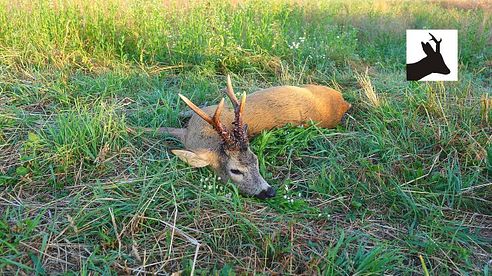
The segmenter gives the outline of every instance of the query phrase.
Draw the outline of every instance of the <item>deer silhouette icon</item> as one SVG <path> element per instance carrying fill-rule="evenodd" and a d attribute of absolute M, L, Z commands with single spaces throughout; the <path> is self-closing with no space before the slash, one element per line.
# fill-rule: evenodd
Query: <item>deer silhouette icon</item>
<path fill-rule="evenodd" d="M 442 37 L 439 41 L 430 33 L 429 34 L 432 38 L 428 41 L 434 41 L 436 45 L 436 50 L 433 49 L 429 42 L 421 42 L 422 48 L 426 55 L 426 57 L 415 63 L 407 64 L 407 79 L 412 81 L 419 80 L 432 73 L 437 73 L 446 75 L 450 73 L 450 69 L 448 67 L 445 63 L 443 58 L 440 52 L 440 45 L 442 41 Z"/>

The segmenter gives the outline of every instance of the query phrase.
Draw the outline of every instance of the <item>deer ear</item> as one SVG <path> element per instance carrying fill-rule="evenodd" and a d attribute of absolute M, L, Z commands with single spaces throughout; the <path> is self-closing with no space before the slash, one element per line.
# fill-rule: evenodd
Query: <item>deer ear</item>
<path fill-rule="evenodd" d="M 203 167 L 210 165 L 210 159 L 209 161 L 206 155 L 199 155 L 193 152 L 184 150 L 172 150 L 172 153 L 176 155 L 177 157 L 191 166 L 196 168 Z"/>
<path fill-rule="evenodd" d="M 425 43 L 425 45 L 422 41 L 421 44 L 424 51 L 427 56 L 431 55 L 435 53 L 432 47 L 429 43 Z"/>

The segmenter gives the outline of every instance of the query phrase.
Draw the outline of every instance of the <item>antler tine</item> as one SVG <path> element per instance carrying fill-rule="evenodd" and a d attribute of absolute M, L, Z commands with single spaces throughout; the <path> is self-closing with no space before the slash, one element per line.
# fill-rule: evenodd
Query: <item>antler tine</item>
<path fill-rule="evenodd" d="M 243 119 L 242 117 L 245 104 L 246 100 L 246 93 L 244 92 L 241 98 L 241 101 L 234 111 L 235 115 L 234 124 L 233 122 L 234 127 L 233 132 L 234 138 L 239 147 L 244 149 L 248 144 L 247 129 L 247 125 L 243 125 Z"/>
<path fill-rule="evenodd" d="M 213 126 L 219 128 L 221 127 L 220 116 L 222 112 L 224 104 L 224 98 L 222 98 L 215 111 L 212 119 L 213 121 Z"/>
<path fill-rule="evenodd" d="M 442 41 L 442 37 L 439 41 L 430 33 L 428 34 L 432 37 L 431 40 L 432 40 L 436 43 L 440 43 Z"/>
<path fill-rule="evenodd" d="M 212 125 L 214 125 L 214 120 L 207 114 L 198 107 L 186 97 L 184 95 L 180 94 L 178 94 L 181 99 L 199 116 L 207 122 Z"/>
<path fill-rule="evenodd" d="M 430 39 L 436 43 L 436 52 L 440 52 L 440 43 L 442 42 L 442 38 L 438 41 L 430 32 L 429 34 L 432 38 Z"/>
<path fill-rule="evenodd" d="M 214 113 L 213 118 L 215 121 L 216 117 L 218 120 L 223 109 L 224 103 L 224 98 L 222 98 L 217 107 L 215 112 Z"/>
<path fill-rule="evenodd" d="M 233 104 L 233 107 L 236 108 L 239 104 L 239 102 L 233 90 L 232 84 L 231 80 L 230 75 L 227 75 L 227 87 L 226 92 L 228 96 Z"/>
<path fill-rule="evenodd" d="M 243 92 L 243 93 L 240 104 L 239 105 L 239 115 L 242 116 L 243 110 L 245 105 L 246 99 L 246 92 Z"/>
<path fill-rule="evenodd" d="M 226 128 L 220 121 L 220 116 L 222 112 L 224 105 L 224 98 L 222 98 L 215 111 L 212 119 L 213 121 L 212 127 L 218 132 L 224 142 L 228 145 L 232 145 L 233 143 L 231 139 L 231 136 L 229 132 Z"/>

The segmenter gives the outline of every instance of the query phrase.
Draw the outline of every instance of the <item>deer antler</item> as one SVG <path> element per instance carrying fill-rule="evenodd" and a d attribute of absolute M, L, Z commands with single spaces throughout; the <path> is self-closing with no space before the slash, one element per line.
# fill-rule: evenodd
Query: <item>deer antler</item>
<path fill-rule="evenodd" d="M 233 105 L 235 116 L 234 122 L 233 123 L 234 127 L 233 132 L 233 136 L 236 143 L 239 148 L 243 148 L 247 147 L 249 142 L 247 135 L 247 125 L 243 125 L 242 116 L 245 104 L 246 98 L 246 93 L 244 92 L 241 98 L 241 102 L 239 102 L 233 90 L 230 75 L 227 75 L 227 86 L 226 93 L 231 101 Z"/>
<path fill-rule="evenodd" d="M 247 125 L 243 123 L 242 117 L 246 99 L 246 93 L 243 93 L 240 103 L 238 100 L 233 91 L 231 80 L 229 74 L 227 77 L 227 86 L 226 93 L 233 105 L 235 117 L 234 117 L 232 133 L 228 131 L 226 127 L 220 122 L 220 118 L 224 105 L 224 98 L 222 98 L 215 111 L 213 117 L 211 117 L 206 113 L 194 104 L 186 97 L 180 94 L 179 95 L 182 100 L 199 116 L 211 125 L 216 130 L 223 141 L 225 146 L 230 150 L 243 150 L 247 148 L 249 143 L 247 135 Z"/>
<path fill-rule="evenodd" d="M 222 98 L 215 111 L 213 117 L 211 117 L 206 113 L 198 107 L 186 97 L 181 94 L 178 94 L 181 99 L 199 116 L 211 125 L 217 132 L 224 142 L 225 144 L 229 145 L 233 145 L 234 143 L 230 134 L 224 125 L 220 121 L 220 116 L 222 112 L 224 104 L 224 98 Z"/>
<path fill-rule="evenodd" d="M 440 43 L 442 42 L 442 38 L 438 41 L 430 32 L 429 34 L 432 38 L 430 39 L 436 43 L 436 53 L 439 53 L 440 51 Z"/>

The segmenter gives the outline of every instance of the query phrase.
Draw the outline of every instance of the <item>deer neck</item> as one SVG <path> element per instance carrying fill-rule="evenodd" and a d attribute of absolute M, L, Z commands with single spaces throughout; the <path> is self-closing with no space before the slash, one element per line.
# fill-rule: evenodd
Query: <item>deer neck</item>
<path fill-rule="evenodd" d="M 413 72 L 413 78 L 418 80 L 432 73 L 432 64 L 431 59 L 430 57 L 426 57 L 415 63 L 409 64 L 407 64 L 407 73 L 409 72 Z"/>

